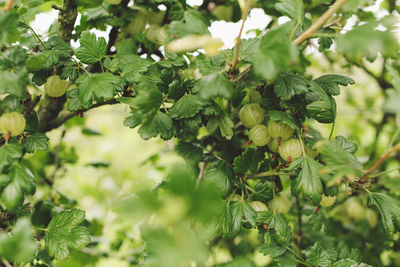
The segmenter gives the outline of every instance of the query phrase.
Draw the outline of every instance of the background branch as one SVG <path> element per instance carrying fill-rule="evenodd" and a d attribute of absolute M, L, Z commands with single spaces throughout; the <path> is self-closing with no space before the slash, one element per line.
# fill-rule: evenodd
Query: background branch
<path fill-rule="evenodd" d="M 303 33 L 293 41 L 294 46 L 295 45 L 299 45 L 304 41 L 309 38 L 316 33 L 318 29 L 319 29 L 325 24 L 327 20 L 335 14 L 347 1 L 348 0 L 337 0 L 334 4 L 330 6 L 328 10 L 320 17 Z"/>
<path fill-rule="evenodd" d="M 59 117 L 52 121 L 47 124 L 47 128 L 43 129 L 43 132 L 46 132 L 51 130 L 57 128 L 76 115 L 76 112 L 68 112 L 65 114 L 61 114 Z M 115 99 L 111 99 L 109 100 L 95 103 L 88 108 L 87 109 L 79 110 L 82 112 L 88 111 L 88 110 L 102 106 L 107 105 L 119 104 L 121 102 L 119 102 Z"/>

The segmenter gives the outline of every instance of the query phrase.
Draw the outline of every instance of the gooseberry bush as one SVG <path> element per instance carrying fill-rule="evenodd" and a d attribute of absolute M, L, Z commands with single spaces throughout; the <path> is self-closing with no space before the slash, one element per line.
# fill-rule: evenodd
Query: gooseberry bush
<path fill-rule="evenodd" d="M 1 1 L 0 22 L 0 258 L 2 266 L 95 266 L 105 258 L 118 258 L 124 265 L 110 263 L 106 266 L 323 266 L 400 266 L 400 183 L 393 176 L 393 166 L 398 170 L 399 131 L 400 71 L 399 46 L 395 31 L 400 9 L 396 1 L 346 0 L 327 1 L 323 0 L 253 0 L 202 1 L 196 6 L 181 0 L 55 0 Z M 127 107 L 123 124 L 144 139 L 159 138 L 169 141 L 186 163 L 172 168 L 159 185 L 112 199 L 112 212 L 116 222 L 133 218 L 135 227 L 125 227 L 110 240 L 106 240 L 102 221 L 87 219 L 78 199 L 72 199 L 55 188 L 56 179 L 64 179 L 50 171 L 76 162 L 80 150 L 73 151 L 64 143 L 49 145 L 49 132 L 60 128 L 63 136 L 73 127 L 84 127 L 85 112 L 101 106 L 117 104 Z M 343 133 L 335 130 L 335 122 L 343 102 L 356 107 L 359 99 L 364 100 L 362 107 L 376 109 L 375 97 L 363 98 L 362 79 L 368 79 L 378 87 L 377 97 L 383 100 L 375 113 L 383 114 L 377 119 L 362 111 Z M 210 35 L 211 24 L 222 20 L 238 24 L 234 48 L 225 48 L 223 41 Z M 269 21 L 264 29 L 253 29 L 245 40 L 243 30 L 250 13 L 256 9 L 266 14 Z M 51 10 L 58 11 L 57 21 L 49 24 L 46 34 L 38 34 L 32 26 L 36 15 Z M 374 136 L 372 143 L 365 143 L 362 127 Z M 336 102 L 342 91 L 346 91 L 347 99 Z M 100 37 L 98 32 L 107 32 L 108 38 Z M 134 154 L 135 148 L 125 147 Z M 105 163 L 95 166 L 107 168 Z M 97 135 L 87 130 L 86 135 Z"/>

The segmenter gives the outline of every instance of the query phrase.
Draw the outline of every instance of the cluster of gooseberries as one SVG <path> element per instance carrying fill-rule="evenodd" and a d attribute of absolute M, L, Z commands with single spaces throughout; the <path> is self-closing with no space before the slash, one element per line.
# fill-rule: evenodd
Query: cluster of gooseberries
<path fill-rule="evenodd" d="M 265 116 L 265 112 L 259 104 L 254 103 L 244 105 L 239 113 L 239 118 L 243 125 L 250 129 L 249 134 L 249 138 L 255 146 L 263 146 L 267 145 L 272 152 L 278 152 L 282 159 L 289 162 L 294 161 L 302 155 L 302 147 L 301 143 L 298 139 L 292 138 L 294 131 L 291 127 L 283 123 L 270 120 L 267 125 L 263 124 Z"/>

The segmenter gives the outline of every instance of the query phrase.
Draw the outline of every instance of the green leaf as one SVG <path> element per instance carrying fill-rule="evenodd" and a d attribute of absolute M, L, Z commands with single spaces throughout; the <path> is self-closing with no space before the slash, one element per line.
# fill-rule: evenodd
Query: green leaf
<path fill-rule="evenodd" d="M 140 110 L 136 110 L 131 113 L 133 114 L 125 118 L 124 123 L 123 121 L 124 126 L 131 128 L 134 128 L 141 124 L 143 121 L 143 115 L 141 111 Z"/>
<path fill-rule="evenodd" d="M 25 97 L 26 94 L 22 83 L 22 78 L 18 75 L 10 72 L 4 71 L 0 71 L 0 95 L 3 94 L 10 93 L 8 94 L 14 95 L 18 97 Z"/>
<path fill-rule="evenodd" d="M 75 54 L 80 61 L 86 64 L 93 64 L 101 60 L 105 57 L 106 53 L 106 49 L 107 45 L 105 39 L 102 37 L 96 38 L 96 34 L 88 32 L 83 32 L 80 36 L 80 42 L 81 46 L 75 51 Z"/>
<path fill-rule="evenodd" d="M 19 205 L 23 203 L 24 198 L 24 194 L 28 194 L 32 195 L 35 190 L 35 184 L 33 175 L 31 171 L 27 167 L 22 164 L 13 165 L 8 175 L 11 178 L 9 183 L 5 186 L 1 194 L 0 201 L 2 204 L 2 206 L 9 210 L 13 210 Z"/>
<path fill-rule="evenodd" d="M 299 130 L 300 128 L 298 125 L 296 120 L 292 115 L 285 112 L 273 110 L 272 110 L 268 112 L 268 117 L 269 115 L 270 120 L 283 123 L 295 130 Z"/>
<path fill-rule="evenodd" d="M 259 162 L 263 160 L 264 160 L 265 156 L 263 151 L 248 147 L 242 154 L 234 158 L 233 166 L 235 173 L 237 173 L 244 174 L 248 172 L 250 173 L 255 172 L 258 168 Z"/>
<path fill-rule="evenodd" d="M 197 81 L 196 88 L 199 92 L 200 97 L 204 99 L 208 99 L 210 98 L 219 96 L 228 99 L 233 96 L 234 89 L 233 85 L 224 74 L 220 73 L 214 73 L 204 77 Z"/>
<path fill-rule="evenodd" d="M 0 147 L 0 173 L 4 168 L 5 166 L 9 166 L 12 162 L 18 159 L 22 156 L 22 146 L 18 144 L 14 143 L 8 143 Z"/>
<path fill-rule="evenodd" d="M 151 64 L 152 63 L 147 60 L 139 57 L 140 56 L 132 55 L 118 55 L 117 57 L 112 60 L 116 61 L 122 72 L 122 76 L 128 83 L 138 82 L 141 77 L 143 72 L 147 71 Z"/>
<path fill-rule="evenodd" d="M 73 54 L 73 50 L 60 36 L 54 35 L 56 36 L 51 36 L 47 42 L 46 43 L 47 50 L 46 50 L 42 52 L 47 58 L 47 63 L 49 66 L 58 64 L 60 60 L 66 59 L 70 58 Z"/>
<path fill-rule="evenodd" d="M 306 257 L 306 262 L 307 266 L 313 266 L 330 267 L 335 260 L 337 256 L 337 255 L 336 251 L 332 250 L 325 250 L 320 246 L 319 242 L 316 242 L 313 246 L 309 248 L 305 251 Z"/>
<path fill-rule="evenodd" d="M 230 213 L 232 220 L 232 227 L 230 233 L 230 237 L 232 238 L 236 236 L 239 232 L 241 229 L 242 217 L 243 219 L 244 213 L 243 208 L 244 202 L 242 201 L 236 201 L 231 204 L 230 207 Z"/>
<path fill-rule="evenodd" d="M 64 66 L 60 75 L 60 78 L 64 80 L 65 80 L 68 78 L 70 79 L 68 80 L 74 81 L 78 78 L 79 74 L 78 67 L 77 67 L 75 62 L 71 61 L 64 63 Z"/>
<path fill-rule="evenodd" d="M 354 154 L 358 149 L 358 148 L 357 144 L 351 141 L 348 141 L 345 137 L 341 136 L 336 136 L 334 140 L 334 142 L 340 146 L 343 150 L 348 152 L 352 154 Z"/>
<path fill-rule="evenodd" d="M 243 214 L 247 221 L 248 222 L 249 222 L 252 227 L 254 227 L 256 226 L 256 222 L 257 212 L 246 202 L 242 202 L 243 204 Z"/>
<path fill-rule="evenodd" d="M 79 96 L 79 90 L 78 88 L 74 88 L 72 89 L 71 89 L 66 92 L 67 100 L 67 110 L 72 112 L 80 110 L 89 108 L 90 104 L 91 103 L 88 103 L 84 105 L 81 101 L 80 97 Z"/>
<path fill-rule="evenodd" d="M 266 80 L 271 81 L 275 79 L 279 72 L 288 68 L 292 62 L 297 61 L 298 52 L 289 39 L 290 33 L 292 26 L 291 22 L 280 26 L 279 27 L 269 31 L 262 39 L 257 51 L 254 55 L 252 61 L 255 69 L 255 73 L 259 75 Z"/>
<path fill-rule="evenodd" d="M 145 124 L 142 125 L 139 129 L 139 133 L 142 138 L 146 140 L 151 138 L 152 137 L 156 137 L 158 134 L 163 140 L 168 140 L 172 138 L 174 131 L 173 124 L 172 120 L 170 116 L 162 112 L 158 111 L 155 115 L 153 119 Z"/>
<path fill-rule="evenodd" d="M 303 1 L 301 0 L 280 0 L 279 2 L 275 4 L 275 8 L 283 14 L 289 16 L 289 17 L 294 19 L 298 22 L 302 23 L 304 14 L 304 10 Z"/>
<path fill-rule="evenodd" d="M 91 75 L 85 74 L 81 75 L 76 81 L 79 87 L 79 97 L 83 105 L 90 104 L 93 98 L 97 100 L 104 99 L 109 99 L 113 97 L 116 91 L 117 86 L 121 81 L 120 77 L 119 77 L 107 72 L 108 73 L 96 73 Z"/>
<path fill-rule="evenodd" d="M 34 134 L 30 136 L 25 139 L 25 148 L 28 153 L 33 153 L 35 150 L 44 151 L 48 149 L 48 143 L 49 139 L 45 134 L 39 133 L 34 133 Z"/>
<path fill-rule="evenodd" d="M 161 92 L 152 83 L 148 82 L 140 82 L 136 87 L 137 92 L 137 96 L 134 99 L 129 105 L 136 109 L 140 109 L 143 113 L 155 113 L 160 107 L 163 100 L 163 96 Z"/>
<path fill-rule="evenodd" d="M 395 58 L 398 57 L 399 44 L 396 37 L 392 31 L 396 20 L 389 17 L 387 17 L 382 20 L 378 20 L 370 21 L 364 24 L 356 26 L 345 34 L 337 36 L 337 48 L 345 54 L 345 56 L 352 60 L 357 61 L 365 57 L 375 57 L 379 51 L 383 57 L 391 57 Z M 386 28 L 384 31 L 376 29 L 380 24 L 383 24 Z"/>
<path fill-rule="evenodd" d="M 291 72 L 287 72 L 278 76 L 274 83 L 274 90 L 277 96 L 283 100 L 290 100 L 294 95 L 303 94 L 307 92 L 308 90 L 308 86 L 307 86 L 309 82 L 304 76 L 298 75 Z"/>
<path fill-rule="evenodd" d="M 205 101 L 196 95 L 188 94 L 179 99 L 169 110 L 170 114 L 172 118 L 182 119 L 194 117 L 195 115 L 199 113 L 199 112 L 206 103 Z"/>
<path fill-rule="evenodd" d="M 309 114 L 309 116 L 315 119 L 319 122 L 324 123 L 331 123 L 335 121 L 336 115 L 336 103 L 334 99 L 329 95 L 316 83 L 312 81 L 309 94 L 307 92 L 307 98 L 313 101 L 306 106 L 307 111 Z"/>
<path fill-rule="evenodd" d="M 94 8 L 100 6 L 103 2 L 103 0 L 76 0 L 77 4 L 81 7 L 88 8 Z"/>
<path fill-rule="evenodd" d="M 324 75 L 317 78 L 313 81 L 315 82 L 321 86 L 329 95 L 339 95 L 340 93 L 340 89 L 339 85 L 345 86 L 349 85 L 353 85 L 355 82 L 354 80 L 348 77 L 341 75 L 333 74 L 329 74 L 331 75 Z"/>
<path fill-rule="evenodd" d="M 179 38 L 187 35 L 191 35 L 210 34 L 208 27 L 205 20 L 199 12 L 192 10 L 184 12 L 184 16 L 183 21 L 173 21 L 170 25 L 169 33 L 175 37 Z"/>
<path fill-rule="evenodd" d="M 211 165 L 205 172 L 202 179 L 202 182 L 213 185 L 218 191 L 222 197 L 226 197 L 230 193 L 232 189 L 232 179 L 235 177 L 231 168 L 226 162 L 220 160 L 212 163 Z"/>
<path fill-rule="evenodd" d="M 20 263 L 28 263 L 33 260 L 35 256 L 39 249 L 40 243 L 33 238 L 33 232 L 31 224 L 29 218 L 19 218 L 12 230 L 10 234 L 4 232 L 0 233 L 0 255 L 8 260 L 8 261 Z"/>
<path fill-rule="evenodd" d="M 362 166 L 354 155 L 348 151 L 344 150 L 338 142 L 334 141 L 321 141 L 317 143 L 317 149 L 321 154 L 323 161 L 327 163 L 325 167 L 338 176 L 344 175 L 345 176 L 356 176 L 361 175 L 363 170 Z"/>
<path fill-rule="evenodd" d="M 266 234 L 264 240 L 265 243 L 260 245 L 258 249 L 258 251 L 266 256 L 268 256 L 268 255 L 275 258 L 280 256 L 284 254 L 285 253 L 287 249 L 284 247 L 279 246 L 273 239 L 271 235 L 270 234 Z"/>
<path fill-rule="evenodd" d="M 211 118 L 210 119 L 207 124 L 207 130 L 211 133 L 215 131 L 219 126 L 221 134 L 221 135 L 227 139 L 231 139 L 233 135 L 233 130 L 234 124 L 232 120 L 227 113 L 224 112 L 219 115 L 215 116 Z"/>
<path fill-rule="evenodd" d="M 179 155 L 187 161 L 191 163 L 197 163 L 203 160 L 203 149 L 199 146 L 198 145 L 186 142 L 180 141 L 176 147 L 176 149 Z"/>
<path fill-rule="evenodd" d="M 305 154 L 302 164 L 302 169 L 294 182 L 294 189 L 297 193 L 302 192 L 304 196 L 312 200 L 313 204 L 318 205 L 321 199 L 321 194 L 323 193 L 323 189 L 321 181 L 319 177 L 319 171 L 322 166 L 316 161 L 312 158 L 306 155 Z"/>
<path fill-rule="evenodd" d="M 387 234 L 391 235 L 395 233 L 396 231 L 400 229 L 400 201 L 384 193 L 376 193 L 374 192 L 369 195 L 368 202 L 368 206 L 375 206 L 379 211 L 381 215 L 384 228 Z"/>
<path fill-rule="evenodd" d="M 270 227 L 268 231 L 265 235 L 266 242 L 270 238 L 272 238 L 274 244 L 278 246 L 285 246 L 289 245 L 292 236 L 292 232 L 291 228 L 288 223 L 288 221 L 283 214 L 275 214 L 270 211 L 264 213 L 262 218 L 257 218 L 257 222 L 266 224 Z"/>
<path fill-rule="evenodd" d="M 363 263 L 359 263 L 351 259 L 341 259 L 333 264 L 332 267 L 347 267 L 351 266 L 364 267 L 372 267 L 372 265 L 370 265 Z"/>
<path fill-rule="evenodd" d="M 77 209 L 73 209 L 71 210 L 66 210 L 62 211 L 52 218 L 52 219 L 47 227 L 47 231 L 45 233 L 45 243 L 48 251 L 50 255 L 55 256 L 56 259 L 61 260 L 66 260 L 70 252 L 70 248 L 79 249 L 87 245 L 90 241 L 90 237 L 89 232 L 86 227 L 82 226 L 78 226 L 85 220 L 85 211 Z"/>

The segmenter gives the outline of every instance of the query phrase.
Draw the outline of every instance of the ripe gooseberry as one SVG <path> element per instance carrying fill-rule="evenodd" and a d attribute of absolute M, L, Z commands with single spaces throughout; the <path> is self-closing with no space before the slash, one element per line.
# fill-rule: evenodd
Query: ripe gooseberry
<path fill-rule="evenodd" d="M 286 161 L 291 162 L 295 160 L 301 156 L 302 154 L 302 149 L 300 141 L 296 139 L 290 139 L 286 141 L 282 143 L 282 144 L 279 148 L 279 153 L 282 158 Z"/>
<path fill-rule="evenodd" d="M 8 113 L 4 113 L 0 118 L 0 132 L 4 135 L 17 136 L 21 134 L 25 129 L 26 125 L 26 121 L 23 115 L 17 112 L 12 112 Z"/>
<path fill-rule="evenodd" d="M 252 127 L 249 133 L 249 139 L 257 146 L 264 146 L 268 144 L 271 140 L 271 138 L 268 133 L 267 127 L 266 126 L 262 124 L 255 125 L 257 126 Z"/>
<path fill-rule="evenodd" d="M 270 120 L 268 124 L 268 130 L 270 134 L 272 137 L 278 139 L 279 137 L 281 141 L 284 141 L 288 139 L 292 136 L 294 131 L 292 128 L 285 124 L 280 122 L 276 122 L 272 120 Z"/>
<path fill-rule="evenodd" d="M 49 77 L 48 78 L 46 82 L 45 81 L 44 87 L 46 94 L 51 97 L 59 97 L 65 94 L 69 86 L 69 81 L 63 80 L 57 75 L 53 75 Z"/>
<path fill-rule="evenodd" d="M 254 126 L 263 122 L 264 118 L 265 111 L 261 108 L 259 104 L 255 103 L 251 103 L 253 104 L 247 104 L 240 109 L 239 116 L 240 120 L 243 124 L 245 126 L 248 128 L 252 128 Z"/>

